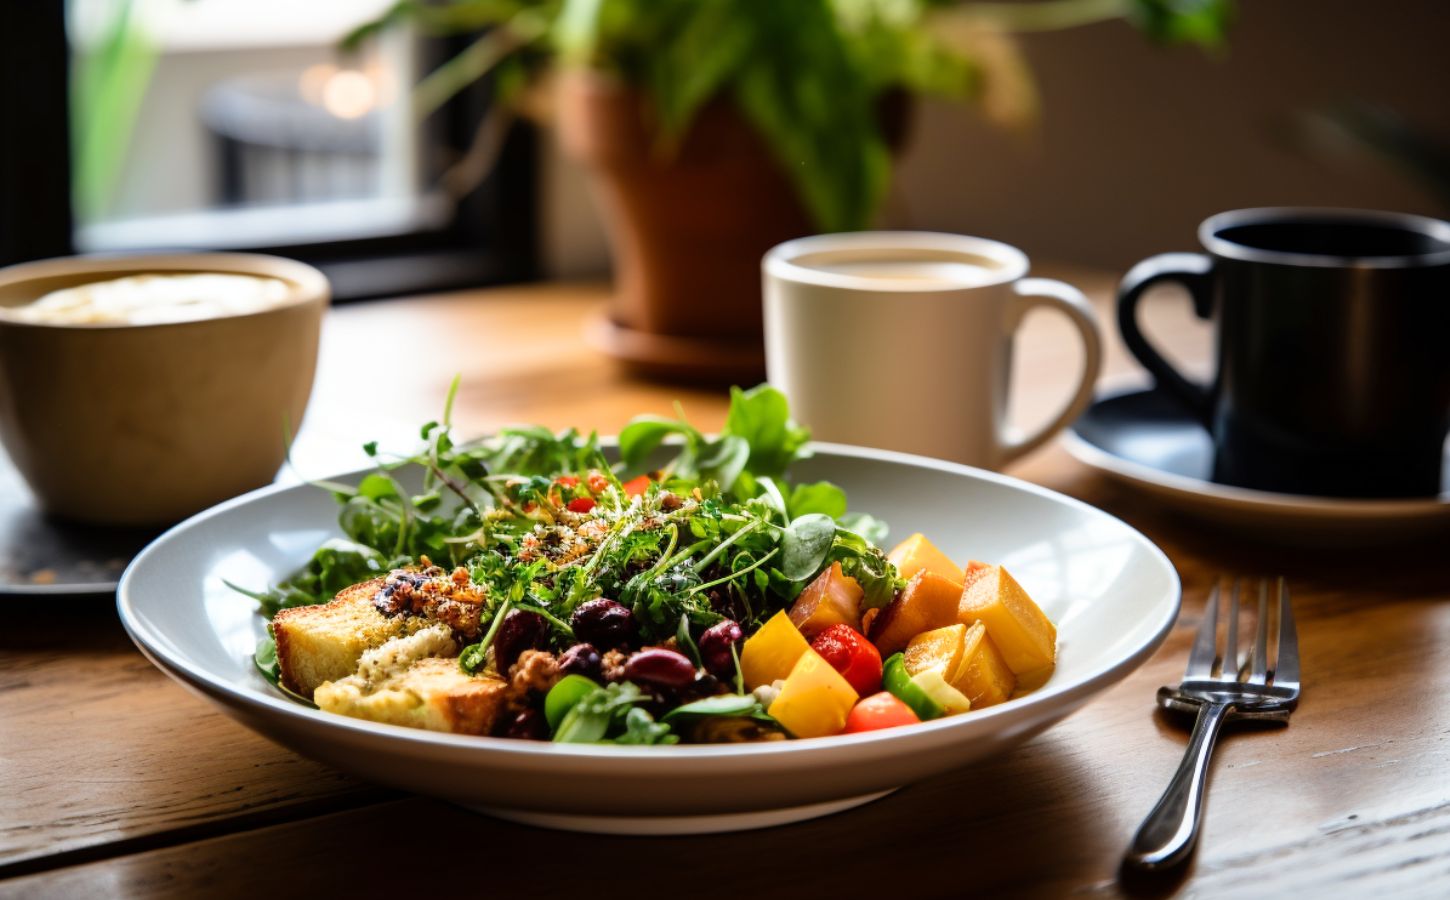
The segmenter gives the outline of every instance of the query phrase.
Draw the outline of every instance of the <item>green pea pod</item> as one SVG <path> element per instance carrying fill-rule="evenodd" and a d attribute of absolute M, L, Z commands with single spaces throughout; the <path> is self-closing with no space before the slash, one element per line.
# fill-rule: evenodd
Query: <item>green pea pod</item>
<path fill-rule="evenodd" d="M 544 713 L 551 731 L 557 730 L 567 713 L 584 697 L 599 689 L 599 685 L 590 679 L 581 675 L 571 674 L 565 676 L 551 688 L 544 701 Z"/>
<path fill-rule="evenodd" d="M 920 686 L 913 681 L 905 666 L 903 654 L 898 652 L 887 659 L 883 667 L 883 684 L 887 691 L 907 705 L 923 721 L 941 717 L 945 711 L 941 704 L 936 701 Z"/>

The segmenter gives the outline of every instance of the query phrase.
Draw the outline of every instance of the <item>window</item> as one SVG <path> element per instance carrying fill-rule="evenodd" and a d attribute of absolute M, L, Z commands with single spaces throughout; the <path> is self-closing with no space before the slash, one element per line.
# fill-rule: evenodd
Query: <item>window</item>
<path fill-rule="evenodd" d="M 342 299 L 523 279 L 534 275 L 532 135 L 525 127 L 502 131 L 489 117 L 490 84 L 476 84 L 425 119 L 415 109 L 410 86 L 457 48 L 454 41 L 390 31 L 355 55 L 338 51 L 338 38 L 390 5 L 384 0 L 69 0 L 63 4 L 16 4 L 0 15 L 5 95 L 33 127 L 8 140 L 0 158 L 0 263 L 72 252 L 133 252 L 173 248 L 261 250 L 299 258 L 324 268 Z"/>

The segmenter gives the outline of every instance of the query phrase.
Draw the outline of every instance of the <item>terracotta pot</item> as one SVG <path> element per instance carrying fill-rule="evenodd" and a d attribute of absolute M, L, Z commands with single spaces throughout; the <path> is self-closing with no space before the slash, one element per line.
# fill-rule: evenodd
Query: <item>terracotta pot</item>
<path fill-rule="evenodd" d="M 814 231 L 793 187 L 780 170 L 763 141 L 729 102 L 715 102 L 702 111 L 673 153 L 664 154 L 648 116 L 647 100 L 638 92 L 604 76 L 583 71 L 567 73 L 559 81 L 558 122 L 564 149 L 588 170 L 612 241 L 616 284 L 613 308 L 594 333 L 606 350 L 635 369 L 652 374 L 742 380 L 763 378 L 760 260 L 770 246 Z"/>

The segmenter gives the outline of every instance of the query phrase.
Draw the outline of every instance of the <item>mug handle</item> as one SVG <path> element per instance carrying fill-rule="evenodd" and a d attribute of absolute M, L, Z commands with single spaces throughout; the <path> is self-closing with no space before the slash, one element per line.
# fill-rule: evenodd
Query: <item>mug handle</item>
<path fill-rule="evenodd" d="M 1139 328 L 1137 318 L 1139 300 L 1148 289 L 1162 282 L 1178 283 L 1189 291 L 1198 318 L 1207 319 L 1212 315 L 1213 262 L 1209 256 L 1195 253 L 1167 253 L 1151 257 L 1137 264 L 1125 275 L 1118 289 L 1117 312 L 1119 328 L 1128 350 L 1154 377 L 1158 386 L 1181 404 L 1206 427 L 1211 427 L 1213 402 L 1210 390 L 1188 380 L 1169 364 L 1146 339 Z"/>
<path fill-rule="evenodd" d="M 1092 308 L 1088 300 L 1077 288 L 1056 280 L 1040 278 L 1024 278 L 1014 284 L 1013 289 L 1017 296 L 1008 309 L 1006 328 L 1009 334 L 1014 333 L 1027 312 L 1036 307 L 1050 307 L 1065 313 L 1078 330 L 1083 341 L 1084 363 L 1078 386 L 1073 397 L 1052 420 L 1030 436 L 1015 438 L 998 436 L 999 464 L 1004 464 L 1037 448 L 1083 412 L 1092 399 L 1095 383 L 1101 371 L 1102 355 L 1101 341 Z"/>

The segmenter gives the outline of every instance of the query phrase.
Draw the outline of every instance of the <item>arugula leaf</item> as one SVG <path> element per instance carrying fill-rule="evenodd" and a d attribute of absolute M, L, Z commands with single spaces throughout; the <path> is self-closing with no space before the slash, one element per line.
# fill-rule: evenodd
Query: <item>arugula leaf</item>
<path fill-rule="evenodd" d="M 828 559 L 837 530 L 835 523 L 830 517 L 816 512 L 791 520 L 782 537 L 779 570 L 784 577 L 793 582 L 805 581 L 819 572 Z"/>
<path fill-rule="evenodd" d="M 736 717 L 747 716 L 759 719 L 770 719 L 760 701 L 752 694 L 723 694 L 702 699 L 676 707 L 666 713 L 660 720 L 666 723 L 673 723 L 681 720 L 714 716 Z"/>
<path fill-rule="evenodd" d="M 553 736 L 554 742 L 569 743 L 597 743 L 612 735 L 618 743 L 669 743 L 668 726 L 656 725 L 645 710 L 638 710 L 645 717 L 634 716 L 631 723 L 631 715 L 637 705 L 647 702 L 649 698 L 635 684 L 628 682 L 616 682 L 596 690 L 580 699 L 565 716 Z"/>
<path fill-rule="evenodd" d="M 613 743 L 623 745 L 664 745 L 677 743 L 680 739 L 673 732 L 669 725 L 655 722 L 650 713 L 640 707 L 632 707 L 626 713 L 624 719 L 624 733 L 613 738 Z"/>
<path fill-rule="evenodd" d="M 722 435 L 744 439 L 749 449 L 747 468 L 755 476 L 780 477 L 792 463 L 800 457 L 802 449 L 810 437 L 809 429 L 800 426 L 790 419 L 788 401 L 783 393 L 766 383 L 746 391 L 734 386 L 731 391 L 731 401 Z"/>
<path fill-rule="evenodd" d="M 255 650 L 253 659 L 256 667 L 271 684 L 278 685 L 280 681 L 280 665 L 278 660 L 276 643 L 270 632 L 270 625 L 267 635 L 259 640 Z"/>
<path fill-rule="evenodd" d="M 814 513 L 823 514 L 837 520 L 843 519 L 847 512 L 847 501 L 845 492 L 837 486 L 827 481 L 794 485 L 787 504 L 787 509 L 792 518 Z"/>

